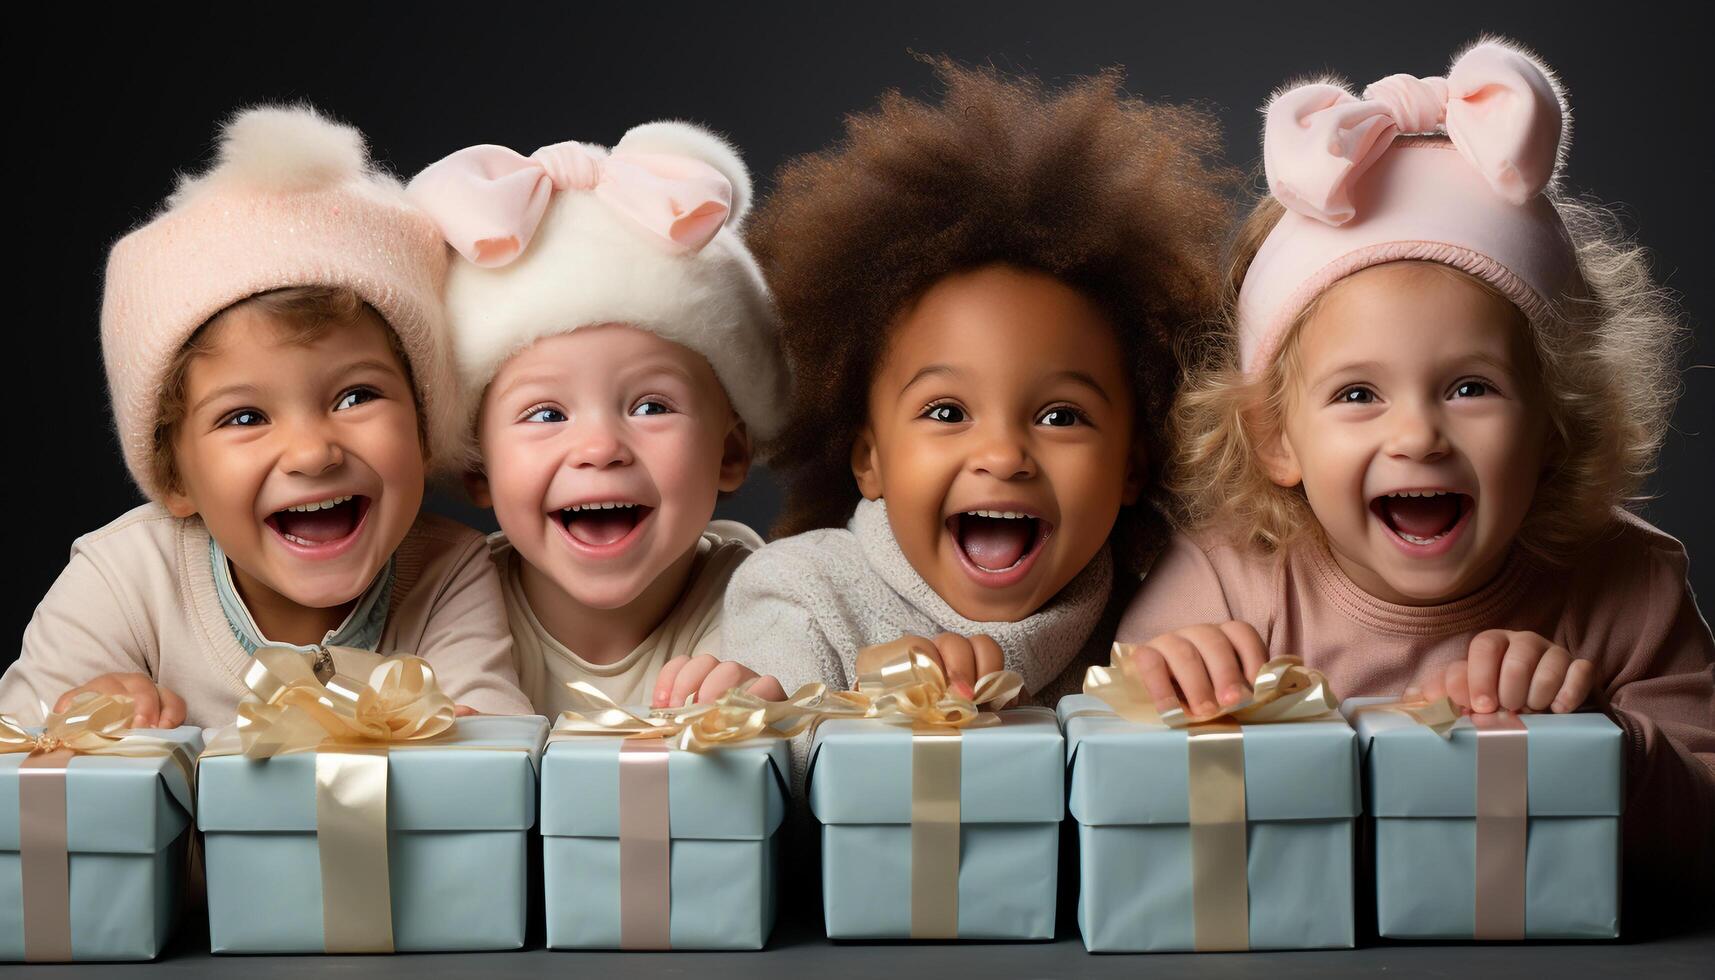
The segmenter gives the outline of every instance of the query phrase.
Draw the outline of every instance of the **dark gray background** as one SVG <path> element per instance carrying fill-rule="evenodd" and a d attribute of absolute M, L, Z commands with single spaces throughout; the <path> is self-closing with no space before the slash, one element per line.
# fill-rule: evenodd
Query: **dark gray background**
<path fill-rule="evenodd" d="M 138 12 L 56 4 L 33 12 L 47 19 L 32 28 L 12 23 L 3 43 L 13 177 L 8 212 L 12 258 L 6 300 L 13 382 L 4 397 L 15 447 L 12 468 L 13 571 L 4 620 L 15 638 L 64 563 L 70 542 L 138 503 L 113 439 L 96 337 L 101 273 L 109 243 L 148 215 L 172 188 L 174 172 L 206 163 L 216 122 L 241 105 L 304 98 L 367 132 L 377 157 L 405 176 L 454 149 L 476 142 L 499 142 L 524 151 L 571 138 L 611 144 L 632 124 L 664 116 L 694 119 L 727 133 L 743 149 L 764 193 L 781 161 L 835 140 L 844 114 L 869 107 L 886 88 L 929 95 L 933 74 L 910 53 L 948 54 L 1057 81 L 1110 65 L 1125 66 L 1133 93 L 1204 103 L 1223 117 L 1231 159 L 1247 168 L 1256 162 L 1260 103 L 1284 80 L 1331 70 L 1361 84 L 1390 73 L 1441 74 L 1455 50 L 1484 33 L 1505 34 L 1536 49 L 1567 83 L 1576 116 L 1568 183 L 1618 204 L 1655 254 L 1658 274 L 1681 292 L 1698 341 L 1686 364 L 1715 362 L 1708 328 L 1709 137 L 1705 38 L 1680 9 L 1633 2 L 1607 4 L 1451 2 L 1386 9 L 1369 3 L 1031 3 L 736 4 L 462 4 L 450 7 L 291 3 Z M 1715 523 L 1704 512 L 1712 477 L 1709 423 L 1715 416 L 1715 373 L 1692 369 L 1645 516 L 1685 542 L 1700 593 L 1715 592 Z M 722 511 L 765 529 L 779 504 L 775 485 L 761 472 Z M 487 516 L 439 497 L 431 505 L 491 528 Z M 0 665 L 17 649 L 0 643 Z"/>

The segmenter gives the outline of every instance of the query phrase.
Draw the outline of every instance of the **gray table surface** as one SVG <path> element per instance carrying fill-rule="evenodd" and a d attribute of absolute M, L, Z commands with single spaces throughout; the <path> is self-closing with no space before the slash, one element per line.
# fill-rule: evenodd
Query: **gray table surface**
<path fill-rule="evenodd" d="M 320 977 L 427 978 L 468 976 L 538 978 L 557 975 L 609 978 L 688 977 L 698 980 L 760 980 L 779 976 L 802 980 L 875 980 L 932 975 L 948 978 L 1141 977 L 1251 977 L 1272 980 L 1376 975 L 1481 980 L 1485 978 L 1614 976 L 1628 973 L 1650 980 L 1715 977 L 1715 924 L 1629 943 L 1404 945 L 1371 943 L 1355 950 L 1205 954 L 1091 955 L 1084 950 L 1074 924 L 1063 914 L 1057 941 L 1031 944 L 969 943 L 831 943 L 819 934 L 820 922 L 811 908 L 780 923 L 767 950 L 747 953 L 548 951 L 539 945 L 517 952 L 373 956 L 215 957 L 208 953 L 205 931 L 190 923 L 159 962 L 138 965 L 0 966 L 8 980 L 38 977 L 68 980 L 126 972 L 156 976 L 226 978 Z"/>

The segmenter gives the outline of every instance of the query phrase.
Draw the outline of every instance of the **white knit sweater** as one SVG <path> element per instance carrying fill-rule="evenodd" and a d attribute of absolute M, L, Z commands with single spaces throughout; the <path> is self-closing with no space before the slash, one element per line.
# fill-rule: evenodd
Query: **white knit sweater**
<path fill-rule="evenodd" d="M 953 610 L 911 566 L 891 532 L 884 501 L 860 501 L 846 529 L 817 530 L 772 542 L 751 555 L 735 572 L 726 593 L 723 657 L 779 679 L 788 694 L 803 683 L 821 681 L 837 689 L 848 689 L 855 679 L 855 655 L 861 647 L 894 640 L 905 634 L 931 636 L 942 632 L 989 635 L 1002 647 L 1006 667 L 1019 673 L 1030 696 L 1065 694 L 1069 672 L 1081 673 L 1091 649 L 1100 646 L 1102 663 L 1111 636 L 1094 637 L 1112 588 L 1113 565 L 1106 546 L 1049 604 L 1018 622 L 983 622 L 966 619 Z M 795 785 L 802 788 L 803 746 L 794 746 Z"/>

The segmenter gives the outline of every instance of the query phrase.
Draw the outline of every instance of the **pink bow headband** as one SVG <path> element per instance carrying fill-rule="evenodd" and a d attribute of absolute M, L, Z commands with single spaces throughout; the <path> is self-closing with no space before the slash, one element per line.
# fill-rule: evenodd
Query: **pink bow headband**
<path fill-rule="evenodd" d="M 732 210 L 732 184 L 718 169 L 700 160 L 675 154 L 616 151 L 573 141 L 543 147 L 527 158 L 501 145 L 479 145 L 460 150 L 426 168 L 410 184 L 411 197 L 439 224 L 448 242 L 471 263 L 484 267 L 506 266 L 526 250 L 556 191 L 588 191 L 628 218 L 671 253 L 688 254 L 700 251 L 720 231 Z"/>
<path fill-rule="evenodd" d="M 1242 370 L 1253 374 L 1269 362 L 1289 326 L 1316 296 L 1344 277 L 1382 262 L 1415 260 L 1445 263 L 1491 283 L 1535 321 L 1576 281 L 1576 268 L 1568 237 L 1552 203 L 1542 193 L 1555 177 L 1566 113 L 1546 71 L 1524 53 L 1500 43 L 1486 41 L 1465 52 L 1444 78 L 1392 75 L 1368 86 L 1360 100 L 1338 84 L 1313 83 L 1278 94 L 1265 112 L 1264 161 L 1270 192 L 1288 210 L 1252 261 L 1240 293 L 1237 316 Z M 1401 136 L 1444 133 L 1447 138 L 1395 140 Z"/>

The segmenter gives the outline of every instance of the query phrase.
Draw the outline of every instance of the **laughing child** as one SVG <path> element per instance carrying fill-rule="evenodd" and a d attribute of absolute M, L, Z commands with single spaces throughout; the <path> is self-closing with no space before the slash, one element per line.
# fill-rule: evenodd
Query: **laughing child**
<path fill-rule="evenodd" d="M 476 436 L 467 485 L 478 505 L 492 508 L 501 529 L 492 540 L 522 686 L 539 711 L 553 716 L 568 706 L 567 681 L 588 682 L 621 704 L 680 704 L 694 694 L 707 700 L 746 680 L 761 697 L 782 697 L 778 681 L 721 661 L 722 598 L 734 569 L 762 542 L 747 526 L 711 519 L 718 495 L 738 489 L 749 471 L 753 438 L 771 438 L 780 427 L 785 373 L 766 287 L 739 233 L 751 193 L 748 172 L 732 147 L 704 129 L 683 123 L 659 122 L 633 128 L 613 149 L 567 141 L 525 156 L 493 145 L 470 146 L 433 165 L 412 181 L 411 195 L 438 220 L 456 252 L 445 295 L 464 394 L 460 422 Z"/>
<path fill-rule="evenodd" d="M 1196 715 L 1242 698 L 1265 657 L 1299 653 L 1344 696 L 1444 693 L 1470 712 L 1604 710 L 1627 734 L 1627 865 L 1665 895 L 1664 881 L 1710 884 L 1715 806 L 1715 644 L 1687 583 L 1687 557 L 1680 543 L 1621 508 L 1651 468 L 1675 400 L 1673 357 L 1683 329 L 1642 254 L 1600 209 L 1558 191 L 1552 180 L 1565 151 L 1564 105 L 1554 79 L 1528 54 L 1487 41 L 1461 55 L 1445 78 L 1388 77 L 1356 97 L 1339 84 L 1317 83 L 1280 93 L 1268 108 L 1264 152 L 1270 192 L 1241 229 L 1235 248 L 1233 331 L 1194 375 L 1177 411 L 1186 453 L 1178 480 L 1193 531 L 1175 538 L 1122 622 L 1119 639 L 1139 643 L 1136 666 L 1160 708 L 1182 696 Z"/>
<path fill-rule="evenodd" d="M 1050 702 L 1070 689 L 1112 636 L 1097 627 L 1114 596 L 1128 596 L 1160 526 L 1151 505 L 1167 452 L 1166 411 L 1178 382 L 1172 347 L 1211 317 L 1216 307 L 1215 244 L 1228 211 L 1215 122 L 1202 113 L 1128 98 L 1111 72 L 1051 93 L 1032 83 L 942 64 L 945 98 L 936 106 L 890 94 L 874 112 L 850 118 L 842 146 L 788 163 L 750 233 L 781 310 L 783 339 L 793 373 L 791 412 L 775 461 L 788 491 L 780 535 L 739 569 L 728 592 L 727 646 L 791 686 L 811 679 L 849 688 L 859 648 L 912 635 L 931 638 L 952 684 L 967 694 L 977 676 L 1003 666 L 1021 673 L 1028 696 Z"/>
<path fill-rule="evenodd" d="M 298 646 L 322 674 L 363 670 L 335 662 L 328 646 L 423 656 L 433 665 L 444 691 L 464 708 L 493 712 L 529 711 L 514 679 L 499 589 L 480 534 L 420 511 L 430 453 L 446 446 L 453 385 L 438 297 L 446 260 L 434 223 L 408 204 L 398 183 L 370 166 L 360 134 L 303 108 L 261 108 L 240 113 L 224 129 L 219 159 L 209 173 L 185 179 L 159 215 L 118 242 L 110 254 L 101 322 L 103 355 L 116 423 L 129 473 L 151 501 L 74 542 L 69 563 L 38 607 L 24 634 L 20 658 L 0 680 L 0 710 L 34 723 L 84 689 L 133 697 L 138 726 L 218 726 L 232 722 L 253 650 L 267 644 Z"/>

